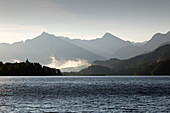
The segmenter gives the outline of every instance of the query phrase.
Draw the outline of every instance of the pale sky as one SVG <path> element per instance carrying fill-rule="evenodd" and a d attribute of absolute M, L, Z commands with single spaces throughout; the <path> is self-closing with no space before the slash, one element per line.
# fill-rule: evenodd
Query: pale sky
<path fill-rule="evenodd" d="M 165 33 L 170 30 L 170 0 L 0 0 L 0 42 L 6 42 L 10 43 L 14 42 L 33 38 L 39 35 L 44 31 L 57 36 L 65 36 L 71 38 L 90 39 L 99 38 L 103 36 L 105 32 L 109 32 L 116 36 L 121 38 L 127 40 L 138 42 L 149 40 L 154 34 L 158 32 Z"/>

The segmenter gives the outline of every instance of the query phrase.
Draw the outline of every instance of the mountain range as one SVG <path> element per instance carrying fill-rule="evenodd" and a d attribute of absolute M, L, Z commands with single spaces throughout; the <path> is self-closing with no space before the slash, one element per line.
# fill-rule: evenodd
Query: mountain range
<path fill-rule="evenodd" d="M 104 57 L 106 59 L 114 57 L 113 54 L 115 52 L 120 49 L 124 47 L 134 45 L 129 41 L 125 41 L 109 33 L 105 33 L 103 37 L 102 38 L 92 39 L 94 40 L 89 40 L 73 39 L 66 38 L 64 39 L 71 43 L 78 46 L 79 47 L 83 48 L 102 57 Z"/>
<path fill-rule="evenodd" d="M 53 35 L 44 32 L 39 36 L 30 40 L 26 40 L 25 42 L 18 42 L 11 44 L 5 44 L 7 43 L 0 44 L 0 54 L 1 52 L 0 59 L 3 61 L 10 61 L 14 59 L 16 59 L 22 61 L 28 59 L 31 61 L 37 61 L 43 64 L 49 64 L 51 61 L 50 56 L 55 56 L 55 57 L 57 60 L 62 59 L 66 60 L 73 59 L 85 59 L 89 61 L 93 61 L 96 59 L 105 59 L 89 51 L 75 45 L 71 43 Z"/>
<path fill-rule="evenodd" d="M 120 38 L 117 37 L 109 33 L 105 33 L 103 37 L 102 38 L 98 38 L 93 40 L 89 40 L 73 39 L 72 40 L 68 38 L 63 38 L 62 36 L 62 39 L 64 39 L 71 43 L 87 50 L 100 56 L 106 58 L 104 59 L 115 58 L 122 59 L 126 59 L 142 54 L 152 51 L 159 47 L 159 46 L 163 44 L 168 43 L 170 42 L 170 31 L 165 34 L 157 33 L 148 41 L 143 42 L 139 43 L 129 42 L 131 41 L 125 41 Z"/>
<path fill-rule="evenodd" d="M 168 43 L 170 42 L 170 31 L 165 34 L 158 33 L 154 35 L 151 39 L 144 44 L 142 45 L 135 45 L 135 44 L 128 46 L 122 48 L 113 53 L 113 57 L 121 59 L 127 59 L 141 54 L 153 51 L 154 50 L 163 44 Z"/>
<path fill-rule="evenodd" d="M 44 32 L 42 34 L 32 39 L 26 40 L 27 41 L 16 42 L 12 44 L 5 43 L 1 43 L 0 46 L 0 60 L 4 62 L 10 62 L 15 60 L 24 61 L 27 59 L 34 62 L 39 62 L 44 65 L 50 64 L 51 62 L 51 58 L 49 57 L 53 56 L 56 60 L 56 62 L 60 64 L 60 61 L 77 60 L 86 60 L 90 63 L 96 60 L 106 60 L 111 58 L 116 62 L 120 61 L 117 59 L 126 59 L 142 54 L 150 52 L 154 50 L 160 46 L 170 42 L 170 32 L 169 32 L 165 34 L 158 33 L 153 36 L 149 41 L 141 43 L 135 43 L 128 41 L 123 40 L 109 33 L 105 33 L 102 38 L 98 38 L 91 40 L 72 39 L 65 37 L 59 36 L 55 36 L 51 34 Z"/>

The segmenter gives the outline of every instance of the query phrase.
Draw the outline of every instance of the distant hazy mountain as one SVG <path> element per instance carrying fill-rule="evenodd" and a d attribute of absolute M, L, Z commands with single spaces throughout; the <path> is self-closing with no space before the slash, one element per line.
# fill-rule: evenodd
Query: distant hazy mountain
<path fill-rule="evenodd" d="M 63 40 L 60 38 L 50 34 L 43 32 L 41 35 L 35 38 L 30 40 L 26 40 L 25 42 L 18 42 L 11 44 L 0 44 L 0 60 L 5 61 L 10 61 L 14 59 L 24 61 L 28 58 L 31 61 L 37 61 L 43 64 L 47 64 L 51 62 L 50 56 L 55 56 L 56 60 L 61 59 L 67 60 L 72 59 L 85 59 L 89 61 L 93 61 L 97 59 L 101 59 L 100 60 L 104 59 L 104 58 L 89 51 L 85 49 L 68 42 L 68 41 Z"/>
<path fill-rule="evenodd" d="M 125 41 L 109 33 L 105 33 L 103 37 L 102 38 L 98 38 L 93 40 L 85 40 L 75 39 L 71 40 L 67 38 L 64 39 L 68 41 L 71 43 L 87 50 L 92 52 L 93 53 L 94 53 L 107 59 L 113 57 L 113 53 L 119 49 L 123 47 L 124 47 L 128 46 L 133 45 L 130 41 Z"/>
<path fill-rule="evenodd" d="M 165 34 L 158 33 L 154 35 L 151 39 L 152 40 L 150 40 L 144 44 L 140 45 L 138 45 L 134 44 L 129 46 L 123 47 L 118 50 L 115 52 L 113 52 L 113 57 L 117 58 L 124 59 L 130 58 L 138 55 L 152 51 L 159 47 L 161 45 L 165 43 L 169 43 L 170 41 L 170 32 L 169 32 Z"/>

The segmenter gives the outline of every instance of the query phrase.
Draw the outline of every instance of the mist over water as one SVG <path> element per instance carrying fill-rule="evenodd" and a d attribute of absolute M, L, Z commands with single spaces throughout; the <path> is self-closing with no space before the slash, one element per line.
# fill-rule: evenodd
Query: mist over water
<path fill-rule="evenodd" d="M 16 77 L 18 78 L 10 77 L 4 77 L 0 79 L 0 112 L 13 112 L 15 113 L 20 112 L 24 113 L 31 112 L 93 112 L 153 112 L 170 112 L 170 77 L 106 77 L 72 77 L 61 77 Z"/>
<path fill-rule="evenodd" d="M 51 60 L 51 63 L 46 65 L 47 66 L 53 68 L 60 69 L 62 71 L 67 71 L 65 72 L 74 71 L 80 71 L 82 69 L 87 67 L 91 65 L 92 64 L 89 64 L 87 60 L 79 59 L 74 59 L 66 60 L 64 59 L 60 60 L 56 60 L 55 56 L 50 56 Z"/>

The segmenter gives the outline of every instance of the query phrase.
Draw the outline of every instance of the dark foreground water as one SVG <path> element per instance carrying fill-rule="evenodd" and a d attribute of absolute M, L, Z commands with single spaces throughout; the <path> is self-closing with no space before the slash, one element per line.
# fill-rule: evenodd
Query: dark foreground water
<path fill-rule="evenodd" d="M 21 113 L 33 112 L 37 113 L 52 112 L 84 112 L 82 113 L 91 112 L 101 113 L 106 112 L 152 112 L 170 112 L 170 77 L 19 77 L 15 78 L 9 77 L 0 77 L 0 112 L 10 113 L 8 112 Z"/>

